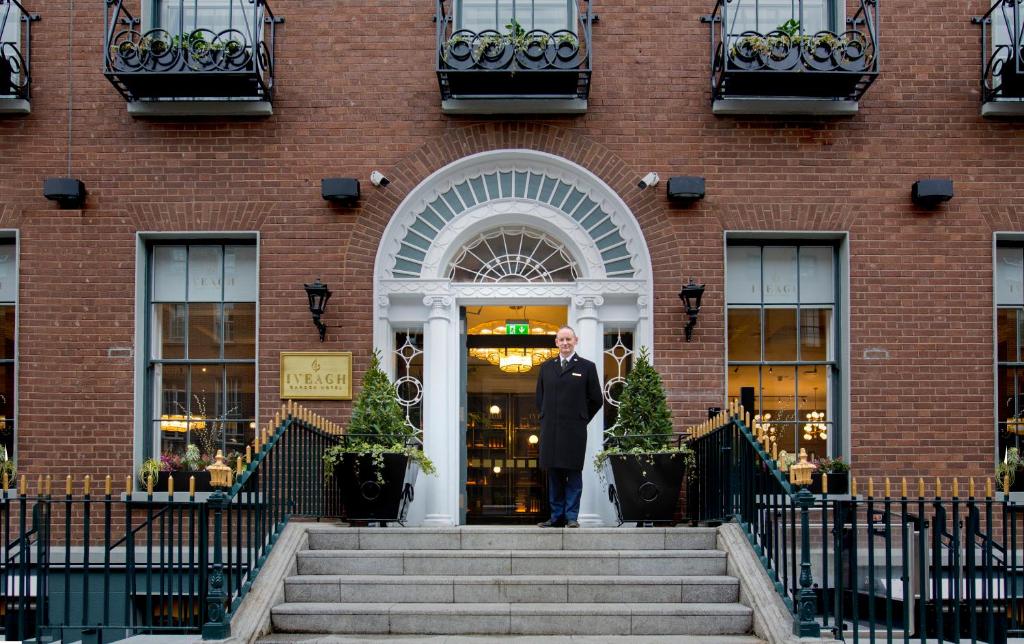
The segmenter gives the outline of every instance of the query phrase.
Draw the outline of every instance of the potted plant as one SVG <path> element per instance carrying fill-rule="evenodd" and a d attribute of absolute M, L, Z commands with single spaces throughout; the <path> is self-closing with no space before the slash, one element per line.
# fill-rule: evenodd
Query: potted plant
<path fill-rule="evenodd" d="M 827 475 L 828 487 L 828 495 L 849 494 L 849 465 L 843 459 L 841 455 L 831 459 L 826 457 L 818 459 L 815 464 L 817 469 L 812 474 L 812 483 L 810 489 L 811 493 L 821 494 L 823 490 L 822 475 Z"/>
<path fill-rule="evenodd" d="M 673 428 L 662 381 L 657 371 L 651 366 L 646 348 L 642 348 L 628 377 L 619 404 L 617 420 L 606 440 L 605 448 L 595 457 L 595 467 L 607 482 L 609 497 L 615 505 L 619 523 L 631 522 L 644 524 L 673 522 L 685 473 L 693 461 L 693 452 L 681 442 L 681 437 L 673 444 Z"/>
<path fill-rule="evenodd" d="M 1003 461 L 997 466 L 996 470 L 997 486 L 1001 491 L 1004 485 L 1005 479 L 1009 478 L 1010 491 L 1024 491 L 1024 476 L 1020 470 L 1024 470 L 1024 460 L 1021 456 L 1018 448 L 1014 447 L 1006 448 Z"/>
<path fill-rule="evenodd" d="M 6 475 L 9 487 L 16 487 L 16 482 L 15 481 L 17 474 L 16 468 L 13 460 L 9 458 L 8 453 L 5 446 L 0 445 L 0 481 L 4 475 Z"/>
<path fill-rule="evenodd" d="M 326 481 L 337 486 L 347 519 L 360 522 L 403 522 L 412 499 L 415 481 L 420 470 L 429 475 L 435 472 L 434 466 L 417 444 L 414 428 L 407 423 L 396 398 L 394 386 L 380 367 L 379 355 L 375 352 L 363 378 L 362 389 L 356 398 L 350 423 L 342 443 L 325 451 L 323 458 Z"/>

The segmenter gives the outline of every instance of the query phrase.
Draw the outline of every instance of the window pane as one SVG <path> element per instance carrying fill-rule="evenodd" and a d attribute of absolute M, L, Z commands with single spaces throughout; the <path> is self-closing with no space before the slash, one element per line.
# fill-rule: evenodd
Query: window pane
<path fill-rule="evenodd" d="M 187 431 L 186 423 L 188 411 L 187 376 L 187 367 L 180 365 L 158 365 L 154 365 L 154 390 L 156 394 L 153 407 L 156 414 L 161 423 L 161 430 L 162 434 L 175 433 L 183 433 Z"/>
<path fill-rule="evenodd" d="M 152 359 L 181 359 L 185 357 L 185 337 L 187 310 L 187 304 L 153 304 L 152 317 Z"/>
<path fill-rule="evenodd" d="M 805 361 L 823 361 L 831 359 L 831 330 L 832 310 L 827 308 L 800 308 L 800 360 Z"/>
<path fill-rule="evenodd" d="M 763 253 L 763 272 L 764 278 L 763 297 L 765 303 L 797 303 L 797 247 L 765 247 Z"/>
<path fill-rule="evenodd" d="M 153 280 L 152 297 L 153 301 L 175 301 L 180 302 L 186 300 L 186 270 L 187 252 L 185 246 L 156 246 L 153 250 Z"/>
<path fill-rule="evenodd" d="M 17 282 L 16 248 L 14 244 L 0 244 L 0 301 L 7 302 L 16 302 L 18 285 Z M 3 8 L 0 6 L 0 18 L 2 18 Z"/>
<path fill-rule="evenodd" d="M 804 303 L 830 303 L 834 301 L 833 289 L 834 283 L 832 251 L 832 247 L 801 247 L 799 253 L 800 285 L 800 301 Z"/>
<path fill-rule="evenodd" d="M 158 14 L 160 22 L 158 26 L 177 34 L 179 27 L 179 14 L 183 19 L 183 26 L 186 33 L 198 29 L 208 29 L 216 34 L 230 27 L 246 32 L 245 21 L 239 12 L 249 7 L 248 20 L 252 20 L 250 3 L 239 0 L 186 0 L 182 12 L 182 4 L 177 0 L 161 0 Z"/>
<path fill-rule="evenodd" d="M 801 16 L 801 3 L 794 0 L 748 0 L 730 3 L 728 16 L 729 32 L 737 35 L 749 29 L 764 34 L 777 29 L 789 20 L 802 21 L 805 33 L 812 35 L 817 32 L 829 28 L 828 0 L 804 0 L 802 7 L 803 11 Z"/>
<path fill-rule="evenodd" d="M 245 246 L 226 246 L 225 251 L 224 263 L 225 283 L 225 290 L 224 297 L 225 301 L 243 302 L 256 300 L 258 287 L 257 248 L 251 245 Z"/>
<path fill-rule="evenodd" d="M 224 304 L 224 357 L 230 359 L 255 359 L 255 321 L 256 315 L 255 304 L 248 303 Z"/>
<path fill-rule="evenodd" d="M 752 417 L 760 414 L 763 407 L 760 394 L 759 366 L 733 366 L 728 369 L 728 377 L 727 388 L 729 400 L 744 406 L 745 410 L 750 413 Z"/>
<path fill-rule="evenodd" d="M 626 378 L 632 367 L 633 332 L 622 332 L 605 332 L 604 337 L 603 362 L 604 393 L 605 403 L 603 408 L 604 420 L 604 425 L 606 429 L 613 427 L 617 421 L 618 406 L 611 401 L 618 403 L 623 393 Z"/>
<path fill-rule="evenodd" d="M 828 455 L 827 442 L 831 427 L 829 423 L 828 367 L 822 365 L 806 366 L 799 367 L 798 382 L 798 413 L 801 423 L 798 428 L 798 441 L 799 447 L 806 449 L 811 460 Z"/>
<path fill-rule="evenodd" d="M 998 370 L 998 396 L 997 407 L 999 430 L 999 459 L 1003 458 L 1008 447 L 1020 447 L 1024 429 L 1024 398 L 1022 390 L 1024 386 L 1024 370 L 1001 366 Z"/>
<path fill-rule="evenodd" d="M 14 305 L 0 305 L 0 359 L 14 360 L 15 356 L 15 326 L 16 310 Z"/>
<path fill-rule="evenodd" d="M 764 352 L 766 361 L 793 361 L 797 360 L 796 321 L 796 308 L 766 308 L 765 313 L 765 331 Z"/>
<path fill-rule="evenodd" d="M 732 304 L 739 303 L 761 303 L 761 251 L 759 247 L 739 246 L 727 247 L 727 302 Z"/>
<path fill-rule="evenodd" d="M 1019 309 L 998 309 L 997 314 L 997 361 L 1002 362 L 1014 362 L 1019 361 L 1018 328 L 1018 321 Z"/>
<path fill-rule="evenodd" d="M 225 418 L 248 421 L 255 419 L 255 365 L 226 365 L 226 407 Z"/>
<path fill-rule="evenodd" d="M 498 20 L 496 28 L 500 31 L 505 31 L 506 25 L 510 23 L 513 17 L 513 8 L 514 0 L 497 0 L 498 10 Z"/>
<path fill-rule="evenodd" d="M 190 367 L 191 377 L 191 389 L 190 412 L 193 420 L 202 420 L 223 417 L 223 368 L 219 365 L 195 365 Z"/>
<path fill-rule="evenodd" d="M 212 302 L 221 301 L 222 295 L 222 250 L 220 246 L 193 246 L 189 248 L 188 258 L 189 279 L 188 290 L 188 300 L 192 302 Z"/>
<path fill-rule="evenodd" d="M 761 361 L 761 324 L 759 308 L 728 308 L 728 360 L 733 361 Z"/>
<path fill-rule="evenodd" d="M 0 441 L 6 450 L 9 458 L 14 458 L 14 432 L 15 428 L 14 417 L 15 387 L 15 366 L 12 364 L 0 365 Z"/>
<path fill-rule="evenodd" d="M 1005 248 L 1001 247 L 996 249 L 996 305 L 1024 305 L 1024 289 L 1022 289 L 1022 275 L 1024 275 L 1024 248 Z"/>
<path fill-rule="evenodd" d="M 221 304 L 189 304 L 188 309 L 188 351 L 190 359 L 203 358 L 219 358 L 221 345 Z"/>
<path fill-rule="evenodd" d="M 236 468 L 238 456 L 244 456 L 246 443 L 251 443 L 255 432 L 254 428 L 250 428 L 251 422 L 226 421 L 220 423 L 219 432 L 223 437 L 224 442 L 221 448 L 224 450 L 225 460 L 232 468 Z"/>
<path fill-rule="evenodd" d="M 796 383 L 795 379 L 796 367 L 765 367 L 761 366 L 763 388 L 764 413 L 770 414 L 770 422 L 776 428 L 778 437 L 777 442 L 779 451 L 785 450 L 790 453 L 796 453 L 797 444 L 795 427 L 796 413 Z"/>
<path fill-rule="evenodd" d="M 571 3 L 566 0 L 534 0 L 532 4 L 532 20 L 528 22 L 520 18 L 520 22 L 528 29 L 540 29 L 551 32 L 563 29 L 569 29 L 575 31 L 574 27 L 570 24 L 569 8 Z M 531 4 L 523 1 L 522 5 L 529 9 Z M 520 14 L 525 13 L 520 8 Z M 525 17 L 529 17 L 528 13 Z"/>
<path fill-rule="evenodd" d="M 201 456 L 201 460 L 205 463 L 209 463 L 214 460 L 217 450 L 223 450 L 223 425 L 220 421 L 202 420 L 190 422 L 189 431 L 189 443 L 197 446 Z"/>
<path fill-rule="evenodd" d="M 495 0 L 462 0 L 458 24 L 459 28 L 477 32 L 487 29 L 494 29 L 496 24 Z"/>

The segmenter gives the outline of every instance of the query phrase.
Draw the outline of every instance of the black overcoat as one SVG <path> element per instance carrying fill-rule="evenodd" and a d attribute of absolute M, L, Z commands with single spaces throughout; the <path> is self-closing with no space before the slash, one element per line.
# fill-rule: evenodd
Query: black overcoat
<path fill-rule="evenodd" d="M 559 356 L 541 364 L 538 377 L 536 395 L 541 427 L 540 442 L 540 467 L 545 468 L 558 468 L 582 470 L 584 466 L 587 434 L 587 425 L 602 406 L 602 390 L 594 363 L 574 355 L 566 369 L 562 370 Z"/>

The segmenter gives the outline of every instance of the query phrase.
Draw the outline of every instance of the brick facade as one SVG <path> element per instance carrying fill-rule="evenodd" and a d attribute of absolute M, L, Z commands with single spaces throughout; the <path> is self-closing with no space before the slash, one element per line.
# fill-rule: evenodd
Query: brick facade
<path fill-rule="evenodd" d="M 29 1 L 43 19 L 33 25 L 32 113 L 0 118 L 0 227 L 20 231 L 20 357 L 18 454 L 23 474 L 124 475 L 130 470 L 134 437 L 132 361 L 108 350 L 133 346 L 137 231 L 256 231 L 260 232 L 259 390 L 261 417 L 268 420 L 277 405 L 279 351 L 319 349 L 300 285 L 318 275 L 335 290 L 325 321 L 332 327 L 322 348 L 355 352 L 357 379 L 371 352 L 373 259 L 383 230 L 403 197 L 434 170 L 467 154 L 501 148 L 532 148 L 565 157 L 597 174 L 621 195 L 644 229 L 654 267 L 655 361 L 666 380 L 678 427 L 697 421 L 724 397 L 723 231 L 835 231 L 849 234 L 850 431 L 856 475 L 989 476 L 994 454 L 992 232 L 1024 230 L 1020 170 L 1023 122 L 979 117 L 979 30 L 969 22 L 986 4 L 943 1 L 919 7 L 882 4 L 881 74 L 852 118 L 715 117 L 709 105 L 708 29 L 699 22 L 710 1 L 596 3 L 593 88 L 586 116 L 546 118 L 442 116 L 434 70 L 433 4 L 421 1 L 273 1 L 274 13 L 287 19 L 278 31 L 273 117 L 135 120 L 101 71 L 103 12 L 97 3 L 75 4 L 70 52 L 68 3 Z M 689 207 L 670 206 L 663 189 L 639 191 L 636 180 L 650 171 L 706 176 L 707 198 Z M 42 178 L 68 174 L 68 90 L 71 94 L 71 171 L 90 191 L 84 210 L 60 210 L 41 196 Z M 911 205 L 912 181 L 931 176 L 954 179 L 956 198 L 932 213 Z M 336 208 L 319 198 L 319 180 L 326 176 L 359 176 L 364 193 L 357 208 Z M 708 285 L 693 343 L 684 343 L 679 287 L 692 275 Z M 310 406 L 344 423 L 351 406 L 341 403 Z M 366 179 L 375 168 L 393 180 L 387 188 L 373 188 Z M 942 56 L 922 56 L 923 43 L 937 43 Z M 865 357 L 873 348 L 888 351 L 888 360 Z"/>

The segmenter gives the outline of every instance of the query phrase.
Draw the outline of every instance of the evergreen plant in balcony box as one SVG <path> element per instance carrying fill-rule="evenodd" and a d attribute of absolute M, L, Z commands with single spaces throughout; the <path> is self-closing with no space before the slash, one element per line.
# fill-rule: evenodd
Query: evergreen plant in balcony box
<path fill-rule="evenodd" d="M 693 452 L 681 442 L 681 436 L 673 433 L 672 421 L 661 377 L 650 363 L 647 348 L 642 348 L 626 382 L 619 404 L 617 420 L 605 438 L 605 448 L 595 457 L 595 467 L 608 483 L 609 498 L 615 505 L 620 523 L 635 522 L 639 524 L 672 523 L 686 472 L 693 462 Z"/>
<path fill-rule="evenodd" d="M 434 473 L 434 466 L 419 447 L 414 428 L 408 424 L 397 401 L 395 388 L 381 368 L 379 354 L 375 353 L 363 380 L 362 389 L 355 402 L 350 423 L 342 443 L 327 450 L 323 458 L 327 481 L 337 486 L 348 521 L 364 522 L 403 522 L 414 495 L 414 484 L 420 470 L 429 475 Z"/>

